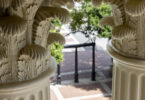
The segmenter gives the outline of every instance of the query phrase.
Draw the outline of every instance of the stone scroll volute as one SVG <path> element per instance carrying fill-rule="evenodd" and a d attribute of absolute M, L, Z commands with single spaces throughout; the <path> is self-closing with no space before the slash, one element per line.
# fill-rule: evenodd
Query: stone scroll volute
<path fill-rule="evenodd" d="M 29 80 L 35 78 L 47 70 L 51 64 L 57 65 L 55 61 L 51 55 L 50 50 L 51 44 L 55 42 L 59 42 L 63 44 L 65 41 L 64 37 L 62 35 L 55 33 L 50 33 L 49 30 L 50 30 L 52 26 L 51 22 L 53 18 L 58 17 L 63 23 L 67 23 L 69 21 L 70 17 L 68 11 L 64 8 L 61 6 L 65 6 L 71 9 L 74 4 L 72 0 L 60 0 L 64 2 L 59 2 L 59 0 L 5 0 L 0 0 L 0 84 L 7 83 Z"/>

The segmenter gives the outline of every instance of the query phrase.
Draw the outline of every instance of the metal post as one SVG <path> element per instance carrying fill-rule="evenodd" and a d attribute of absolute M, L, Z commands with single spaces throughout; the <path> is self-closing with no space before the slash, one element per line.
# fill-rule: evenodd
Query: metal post
<path fill-rule="evenodd" d="M 94 78 L 96 78 L 95 65 L 95 42 L 92 47 L 92 81 L 93 81 L 97 80 Z"/>
<path fill-rule="evenodd" d="M 60 68 L 60 64 L 58 64 L 57 69 L 57 84 L 61 84 L 61 79 Z"/>
<path fill-rule="evenodd" d="M 74 82 L 77 83 L 79 82 L 78 75 L 78 48 L 75 48 L 75 71 Z"/>

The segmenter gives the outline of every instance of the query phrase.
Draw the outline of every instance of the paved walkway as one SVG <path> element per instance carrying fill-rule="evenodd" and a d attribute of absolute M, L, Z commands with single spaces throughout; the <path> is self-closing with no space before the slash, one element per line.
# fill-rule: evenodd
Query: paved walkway
<path fill-rule="evenodd" d="M 75 61 L 73 49 L 65 50 L 64 51 L 64 62 L 61 63 L 61 85 L 56 85 L 56 79 L 55 75 L 52 79 L 51 92 L 51 100 L 111 100 L 111 95 L 112 81 L 111 68 L 112 62 L 110 57 L 105 51 L 99 50 L 98 52 L 97 48 L 95 54 L 97 55 L 95 56 L 96 60 L 95 62 L 96 66 L 96 81 L 91 81 L 91 76 L 92 56 L 91 58 L 92 52 L 90 47 L 88 48 L 81 48 L 78 53 L 79 55 L 79 65 L 78 63 L 79 71 L 79 83 L 74 83 L 74 59 Z M 78 41 L 76 40 L 72 40 L 75 38 L 69 37 L 69 40 L 67 37 L 67 43 L 72 41 L 74 43 Z"/>

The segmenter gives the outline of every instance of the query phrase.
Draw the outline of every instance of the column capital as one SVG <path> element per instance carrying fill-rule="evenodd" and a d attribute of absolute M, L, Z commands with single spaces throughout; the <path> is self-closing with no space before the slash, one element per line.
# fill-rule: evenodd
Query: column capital
<path fill-rule="evenodd" d="M 143 0 L 92 0 L 92 3 L 96 6 L 100 5 L 103 2 L 108 3 L 111 5 L 112 9 L 112 16 L 110 17 L 106 17 L 101 20 L 100 24 L 101 26 L 105 25 L 109 25 L 112 26 L 112 44 L 116 50 L 117 49 L 122 54 L 123 54 L 134 57 L 138 58 L 145 59 L 145 39 L 145 31 L 144 27 L 145 17 L 145 1 Z"/>
<path fill-rule="evenodd" d="M 0 0 L 0 84 L 13 83 L 18 82 L 22 82 L 30 80 L 32 80 L 38 77 L 46 71 L 52 66 L 56 67 L 56 63 L 54 59 L 51 55 L 51 45 L 55 42 L 59 42 L 64 45 L 65 41 L 64 37 L 60 34 L 55 33 L 51 33 L 50 30 L 53 28 L 52 21 L 55 18 L 59 18 L 62 23 L 64 24 L 69 22 L 70 18 L 69 11 L 61 6 L 67 6 L 65 7 L 71 9 L 74 5 L 74 4 L 73 0 L 61 0 Z M 45 5 L 43 4 L 46 3 Z"/>

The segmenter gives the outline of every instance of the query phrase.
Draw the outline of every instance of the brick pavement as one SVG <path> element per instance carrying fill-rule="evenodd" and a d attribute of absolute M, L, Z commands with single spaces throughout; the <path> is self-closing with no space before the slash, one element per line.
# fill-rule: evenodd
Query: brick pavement
<path fill-rule="evenodd" d="M 51 85 L 51 91 L 52 99 L 50 100 L 111 100 L 111 95 L 112 81 L 111 68 L 110 66 L 112 65 L 111 60 L 109 56 L 106 52 L 98 51 L 96 51 L 96 81 L 92 82 L 91 79 L 91 51 L 89 50 L 85 50 L 87 51 L 80 51 L 79 54 L 79 83 L 74 83 L 74 71 L 73 73 L 74 67 L 73 57 L 74 53 L 72 52 L 70 52 L 64 53 L 64 56 L 65 60 L 61 65 L 62 84 L 60 85 L 54 85 L 56 84 Z M 53 82 L 56 82 L 55 77 Z"/>
<path fill-rule="evenodd" d="M 64 62 L 61 63 L 61 81 L 62 81 L 61 85 L 56 85 L 56 79 L 55 75 L 52 79 L 51 92 L 51 100 L 111 100 L 111 95 L 112 81 L 112 77 L 111 73 L 112 67 L 111 69 L 112 62 L 109 55 L 106 52 L 102 51 L 98 51 L 96 50 L 95 54 L 96 61 L 95 59 L 96 69 L 96 81 L 91 81 L 91 73 L 92 55 L 91 48 L 81 48 L 78 53 L 79 55 L 79 65 L 78 63 L 79 71 L 79 83 L 74 83 L 74 59 L 75 61 L 73 49 L 70 49 L 64 50 Z M 72 35 L 70 37 L 69 35 L 66 39 L 67 44 L 75 44 L 79 43 Z"/>

